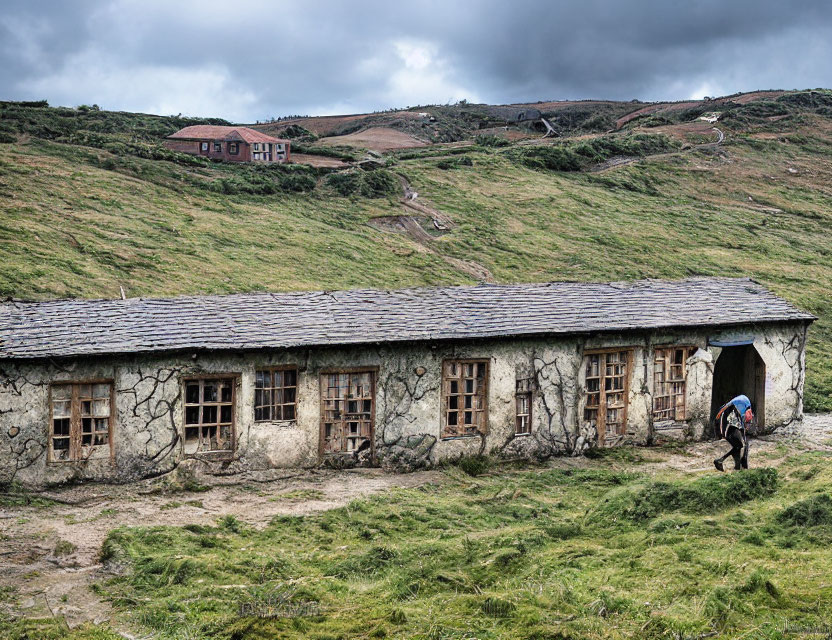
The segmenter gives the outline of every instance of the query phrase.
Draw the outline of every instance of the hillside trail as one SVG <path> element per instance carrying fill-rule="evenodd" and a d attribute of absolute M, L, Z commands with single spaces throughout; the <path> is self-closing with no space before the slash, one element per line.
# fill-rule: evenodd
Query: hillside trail
<path fill-rule="evenodd" d="M 465 260 L 443 254 L 435 245 L 435 238 L 426 231 L 419 222 L 418 217 L 412 214 L 395 216 L 387 216 L 376 218 L 370 221 L 371 226 L 383 231 L 403 233 L 419 245 L 422 249 L 443 259 L 456 269 L 469 275 L 478 281 L 491 283 L 495 282 L 494 276 L 483 264 L 470 260 Z M 450 217 L 438 210 L 420 201 L 417 202 L 418 193 L 413 189 L 405 176 L 397 174 L 402 189 L 401 204 L 407 209 L 426 219 L 430 219 L 432 225 L 438 232 L 451 232 L 454 225 Z"/>
<path fill-rule="evenodd" d="M 0 615 L 35 617 L 61 616 L 71 628 L 86 622 L 109 622 L 127 638 L 136 637 L 116 619 L 116 611 L 90 587 L 112 576 L 98 559 L 106 535 L 116 527 L 151 526 L 216 525 L 219 519 L 230 515 L 260 530 L 268 525 L 276 515 L 303 516 L 345 506 L 352 501 L 390 490 L 458 483 L 454 475 L 438 469 L 403 474 L 387 473 L 379 469 L 313 470 L 256 472 L 202 480 L 208 484 L 204 491 L 170 491 L 163 477 L 124 485 L 88 484 L 63 487 L 32 495 L 57 501 L 51 503 L 0 507 L 0 587 L 12 588 L 12 596 L 0 601 Z M 662 475 L 713 472 L 712 460 L 728 450 L 725 441 L 708 441 L 665 447 L 641 447 L 634 449 L 633 459 L 570 457 L 556 458 L 534 469 L 603 468 Z M 778 466 L 790 456 L 806 451 L 832 451 L 832 414 L 806 415 L 803 422 L 751 441 L 751 467 Z"/>
<path fill-rule="evenodd" d="M 589 169 L 590 172 L 597 173 L 603 172 L 623 166 L 640 162 L 646 160 L 660 159 L 707 149 L 715 149 L 721 145 L 725 139 L 724 131 L 714 126 L 711 130 L 717 134 L 717 139 L 714 141 L 693 145 L 689 148 L 671 152 L 642 156 L 615 156 Z"/>

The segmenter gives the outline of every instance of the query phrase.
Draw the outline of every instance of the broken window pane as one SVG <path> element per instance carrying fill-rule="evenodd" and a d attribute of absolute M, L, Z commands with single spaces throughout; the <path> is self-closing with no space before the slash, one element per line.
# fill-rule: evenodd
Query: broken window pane
<path fill-rule="evenodd" d="M 374 373 L 370 371 L 357 371 L 335 374 L 325 374 L 321 376 L 322 394 L 326 399 L 322 408 L 322 425 L 321 434 L 324 453 L 352 452 L 372 445 L 375 382 Z M 290 413 L 284 413 L 284 419 L 290 419 L 288 415 L 294 416 L 295 404 L 285 404 L 283 409 L 288 409 Z"/>
<path fill-rule="evenodd" d="M 199 383 L 188 383 L 186 386 L 185 402 L 191 404 L 195 404 L 199 402 L 199 396 L 200 390 Z"/>
<path fill-rule="evenodd" d="M 210 451 L 227 451 L 233 449 L 234 378 L 213 378 L 189 381 L 186 385 L 184 448 L 186 454 Z"/>
<path fill-rule="evenodd" d="M 112 409 L 110 401 L 112 383 L 67 383 L 52 385 L 50 392 L 51 396 L 51 408 L 50 461 L 73 461 L 87 458 L 93 451 L 92 447 L 108 445 L 111 439 Z"/>

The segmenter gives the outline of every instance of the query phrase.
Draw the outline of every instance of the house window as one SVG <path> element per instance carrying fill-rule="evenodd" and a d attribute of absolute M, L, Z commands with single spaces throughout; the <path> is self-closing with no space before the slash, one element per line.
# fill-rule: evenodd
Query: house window
<path fill-rule="evenodd" d="M 686 362 L 694 347 L 675 347 L 655 348 L 654 360 L 653 421 L 663 421 L 668 420 L 681 421 L 686 419 Z"/>
<path fill-rule="evenodd" d="M 201 142 L 201 151 L 207 152 L 209 149 L 209 143 L 207 142 Z"/>
<path fill-rule="evenodd" d="M 239 150 L 239 146 L 238 143 L 229 143 L 228 148 L 228 153 L 234 155 L 238 154 Z"/>
<path fill-rule="evenodd" d="M 253 146 L 255 151 L 259 151 L 260 149 L 260 144 L 255 142 Z"/>
<path fill-rule="evenodd" d="M 272 369 L 259 370 L 255 372 L 255 396 L 254 407 L 255 421 L 292 421 L 296 419 L 297 385 L 297 370 L 293 368 L 276 368 Z"/>
<path fill-rule="evenodd" d="M 185 381 L 185 411 L 184 446 L 186 454 L 214 451 L 232 451 L 234 446 L 235 379 L 231 377 L 192 379 Z"/>
<path fill-rule="evenodd" d="M 626 433 L 627 408 L 631 352 L 627 350 L 617 350 L 587 354 L 584 360 L 586 379 L 584 411 L 584 423 L 597 429 L 599 444 L 612 444 Z"/>
<path fill-rule="evenodd" d="M 481 360 L 454 360 L 443 362 L 443 414 L 442 437 L 447 438 L 483 434 L 487 433 L 487 380 L 488 362 Z"/>
<path fill-rule="evenodd" d="M 221 152 L 222 150 L 222 144 L 219 142 L 213 142 L 214 152 Z"/>
<path fill-rule="evenodd" d="M 259 160 L 260 158 L 260 153 L 253 153 L 253 159 L 255 160 Z"/>
<path fill-rule="evenodd" d="M 531 433 L 531 411 L 533 388 L 534 383 L 532 378 L 524 378 L 516 380 L 516 391 L 515 395 L 516 409 L 516 418 L 515 435 L 525 435 Z"/>
<path fill-rule="evenodd" d="M 352 452 L 372 446 L 375 404 L 375 371 L 352 370 L 341 372 L 325 373 L 321 375 L 321 453 L 326 454 Z"/>
<path fill-rule="evenodd" d="M 49 459 L 54 462 L 85 460 L 92 454 L 96 447 L 107 447 L 109 452 L 112 439 L 112 381 L 91 383 L 68 383 L 54 384 L 50 387 L 51 409 L 51 425 Z"/>

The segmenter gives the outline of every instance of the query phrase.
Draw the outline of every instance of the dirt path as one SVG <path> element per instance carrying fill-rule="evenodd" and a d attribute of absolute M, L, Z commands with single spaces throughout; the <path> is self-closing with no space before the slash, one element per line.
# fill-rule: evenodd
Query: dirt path
<path fill-rule="evenodd" d="M 442 258 L 456 269 L 468 274 L 480 282 L 495 282 L 493 275 L 485 266 L 475 261 L 465 260 L 446 255 L 437 250 L 434 244 L 434 237 L 427 232 L 420 223 L 418 217 L 411 215 L 385 216 L 370 221 L 370 225 L 382 231 L 404 233 L 424 249 Z M 407 209 L 412 210 L 426 219 L 437 229 L 443 231 L 450 231 L 453 227 L 453 223 L 449 217 L 440 211 L 417 200 L 418 194 L 411 187 L 407 179 L 403 175 L 398 175 L 402 191 L 401 203 Z"/>
<path fill-rule="evenodd" d="M 71 627 L 89 621 L 112 620 L 112 609 L 89 588 L 92 583 L 104 577 L 98 557 L 108 531 L 121 526 L 144 526 L 198 524 L 214 525 L 221 516 L 232 515 L 256 527 L 266 526 L 275 515 L 304 515 L 344 506 L 353 500 L 396 487 L 412 487 L 443 480 L 443 474 L 435 470 L 406 474 L 387 474 L 378 469 L 300 471 L 271 475 L 276 479 L 264 480 L 262 475 L 224 479 L 239 484 L 214 486 L 205 492 L 151 493 L 160 484 L 156 481 L 145 481 L 129 485 L 84 485 L 48 492 L 61 501 L 75 504 L 56 504 L 48 506 L 21 506 L 0 508 L 0 586 L 16 588 L 16 602 L 10 607 L 0 603 L 10 614 L 29 617 L 64 616 Z"/>
<path fill-rule="evenodd" d="M 82 485 L 46 492 L 63 503 L 42 506 L 32 505 L 0 508 L 0 586 L 16 589 L 12 602 L 0 603 L 0 611 L 28 617 L 63 616 L 71 627 L 87 621 L 110 621 L 118 627 L 111 609 L 89 586 L 106 577 L 97 559 L 107 533 L 116 527 L 199 524 L 214 525 L 220 517 L 231 515 L 253 526 L 264 527 L 277 515 L 305 515 L 343 506 L 356 499 L 395 488 L 446 482 L 449 477 L 442 471 L 425 471 L 408 474 L 389 474 L 376 469 L 277 471 L 220 478 L 205 492 L 158 493 L 160 480 L 149 480 L 127 485 Z M 725 442 L 700 442 L 677 447 L 638 448 L 640 463 L 567 457 L 554 459 L 548 464 L 558 468 L 603 466 L 652 473 L 713 471 L 711 460 L 727 451 Z M 806 450 L 832 451 L 832 414 L 806 415 L 804 422 L 751 441 L 750 466 L 778 466 L 788 456 Z"/>
<path fill-rule="evenodd" d="M 589 171 L 595 173 L 602 172 L 637 162 L 673 156 L 683 153 L 687 153 L 708 148 L 714 149 L 723 143 L 725 139 L 725 134 L 718 127 L 713 127 L 712 131 L 718 135 L 715 141 L 694 145 L 689 148 L 672 152 L 649 155 L 643 157 L 635 156 L 615 156 L 589 169 Z"/>

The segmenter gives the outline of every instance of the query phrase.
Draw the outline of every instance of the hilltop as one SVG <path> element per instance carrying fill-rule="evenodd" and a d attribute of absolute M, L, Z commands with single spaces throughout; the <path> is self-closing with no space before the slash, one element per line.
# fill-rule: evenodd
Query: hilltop
<path fill-rule="evenodd" d="M 699 275 L 750 276 L 820 318 L 810 332 L 806 408 L 832 410 L 832 305 L 830 301 L 832 196 L 832 91 L 773 91 L 678 103 L 587 101 L 496 105 L 437 105 L 374 114 L 290 119 L 254 126 L 292 138 L 301 164 L 251 167 L 209 162 L 163 148 L 161 139 L 188 124 L 229 124 L 221 120 L 106 112 L 93 107 L 53 108 L 44 103 L 0 102 L 0 294 L 21 298 L 118 297 L 122 286 L 130 296 L 469 283 L 480 281 L 604 280 Z M 544 118 L 556 135 L 545 138 Z"/>

